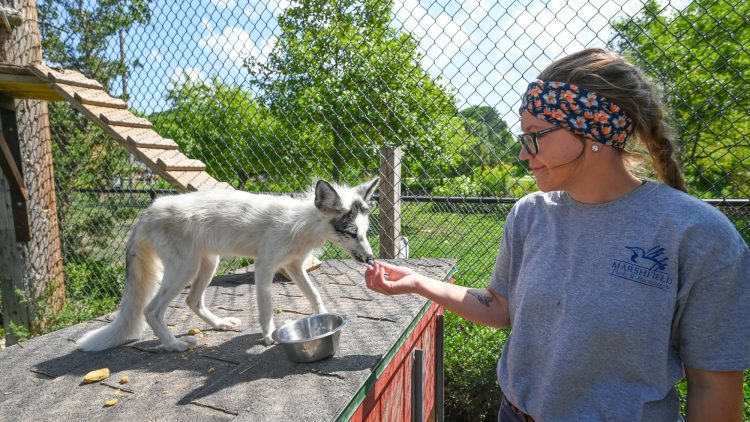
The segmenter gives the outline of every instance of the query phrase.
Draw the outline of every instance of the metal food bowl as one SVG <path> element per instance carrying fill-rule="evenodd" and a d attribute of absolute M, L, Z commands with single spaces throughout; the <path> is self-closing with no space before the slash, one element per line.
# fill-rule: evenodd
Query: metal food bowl
<path fill-rule="evenodd" d="M 292 361 L 302 363 L 320 360 L 334 355 L 337 351 L 341 332 L 347 322 L 344 316 L 328 313 L 293 320 L 286 323 L 273 332 L 272 339 L 283 346 L 288 358 Z"/>

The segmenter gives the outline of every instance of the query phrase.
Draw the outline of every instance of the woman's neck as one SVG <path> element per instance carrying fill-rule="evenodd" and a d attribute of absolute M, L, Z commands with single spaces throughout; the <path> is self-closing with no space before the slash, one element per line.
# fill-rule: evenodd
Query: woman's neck
<path fill-rule="evenodd" d="M 617 160 L 606 160 L 610 162 L 601 162 L 590 166 L 586 169 L 585 174 L 581 174 L 577 181 L 566 190 L 572 198 L 581 203 L 596 204 L 613 201 L 625 196 L 635 190 L 642 184 L 641 180 L 627 170 L 622 160 L 618 156 Z"/>

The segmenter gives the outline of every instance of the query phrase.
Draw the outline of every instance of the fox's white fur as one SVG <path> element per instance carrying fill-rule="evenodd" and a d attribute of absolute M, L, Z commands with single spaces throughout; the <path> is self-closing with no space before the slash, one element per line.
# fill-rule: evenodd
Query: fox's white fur
<path fill-rule="evenodd" d="M 305 200 L 284 196 L 260 195 L 239 191 L 219 190 L 190 193 L 159 198 L 140 217 L 134 225 L 126 250 L 126 279 L 125 292 L 116 318 L 109 324 L 87 333 L 77 341 L 78 347 L 88 351 L 104 350 L 139 338 L 147 322 L 158 337 L 164 349 L 170 351 L 184 351 L 193 344 L 176 338 L 168 329 L 164 319 L 167 307 L 185 286 L 192 283 L 186 301 L 189 307 L 213 328 L 225 330 L 240 326 L 240 320 L 233 318 L 220 318 L 205 307 L 203 295 L 215 272 L 221 256 L 243 256 L 255 258 L 255 277 L 259 318 L 265 344 L 271 344 L 274 327 L 272 316 L 271 284 L 274 274 L 283 268 L 319 314 L 326 311 L 319 294 L 303 267 L 303 261 L 327 240 L 339 245 L 358 261 L 363 262 L 372 258 L 372 251 L 366 235 L 369 224 L 367 205 L 377 185 L 378 178 L 352 188 L 340 187 L 320 180 Z"/>

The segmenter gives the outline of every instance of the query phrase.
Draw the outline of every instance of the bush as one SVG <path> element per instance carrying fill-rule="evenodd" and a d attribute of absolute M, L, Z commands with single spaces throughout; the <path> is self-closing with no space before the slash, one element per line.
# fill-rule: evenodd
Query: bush
<path fill-rule="evenodd" d="M 51 323 L 43 331 L 50 332 L 104 315 L 115 310 L 121 298 L 124 282 L 124 267 L 115 265 L 106 260 L 94 260 L 76 257 L 75 261 L 64 265 L 66 294 L 67 298 L 64 308 L 59 314 L 53 315 L 49 314 L 45 315 Z M 39 303 L 40 308 L 45 309 L 44 303 Z"/>
<path fill-rule="evenodd" d="M 462 319 L 451 312 L 446 312 L 445 349 L 445 411 L 447 420 L 485 421 L 496 421 L 500 396 L 500 390 L 497 384 L 496 368 L 500 352 L 510 330 L 499 330 L 480 326 Z"/>

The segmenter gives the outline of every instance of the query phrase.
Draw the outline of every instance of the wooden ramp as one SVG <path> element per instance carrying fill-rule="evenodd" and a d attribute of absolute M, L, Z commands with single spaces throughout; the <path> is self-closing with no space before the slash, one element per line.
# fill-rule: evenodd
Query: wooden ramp
<path fill-rule="evenodd" d="M 53 69 L 42 64 L 36 64 L 25 68 L 8 69 L 8 66 L 3 66 L 0 79 L 0 90 L 16 98 L 32 98 L 48 100 L 62 100 L 68 102 L 117 141 L 146 166 L 173 185 L 180 192 L 204 190 L 219 188 L 233 189 L 226 183 L 218 181 L 205 172 L 205 165 L 201 161 L 188 158 L 178 150 L 178 146 L 173 140 L 161 137 L 153 128 L 151 122 L 144 118 L 136 116 L 129 111 L 126 101 L 110 96 L 99 82 L 88 78 L 78 72 L 64 69 Z"/>
<path fill-rule="evenodd" d="M 54 69 L 42 64 L 37 64 L 26 67 L 0 64 L 0 94 L 19 99 L 31 99 L 51 101 L 66 101 L 109 134 L 140 161 L 175 187 L 178 191 L 183 192 L 216 189 L 233 189 L 228 183 L 218 181 L 205 172 L 205 165 L 201 161 L 188 158 L 178 150 L 178 146 L 173 140 L 161 137 L 153 128 L 151 122 L 130 112 L 125 101 L 109 95 L 100 83 L 72 70 Z M 311 254 L 303 265 L 309 272 L 320 266 L 321 261 Z M 289 278 L 282 269 L 281 274 Z"/>

